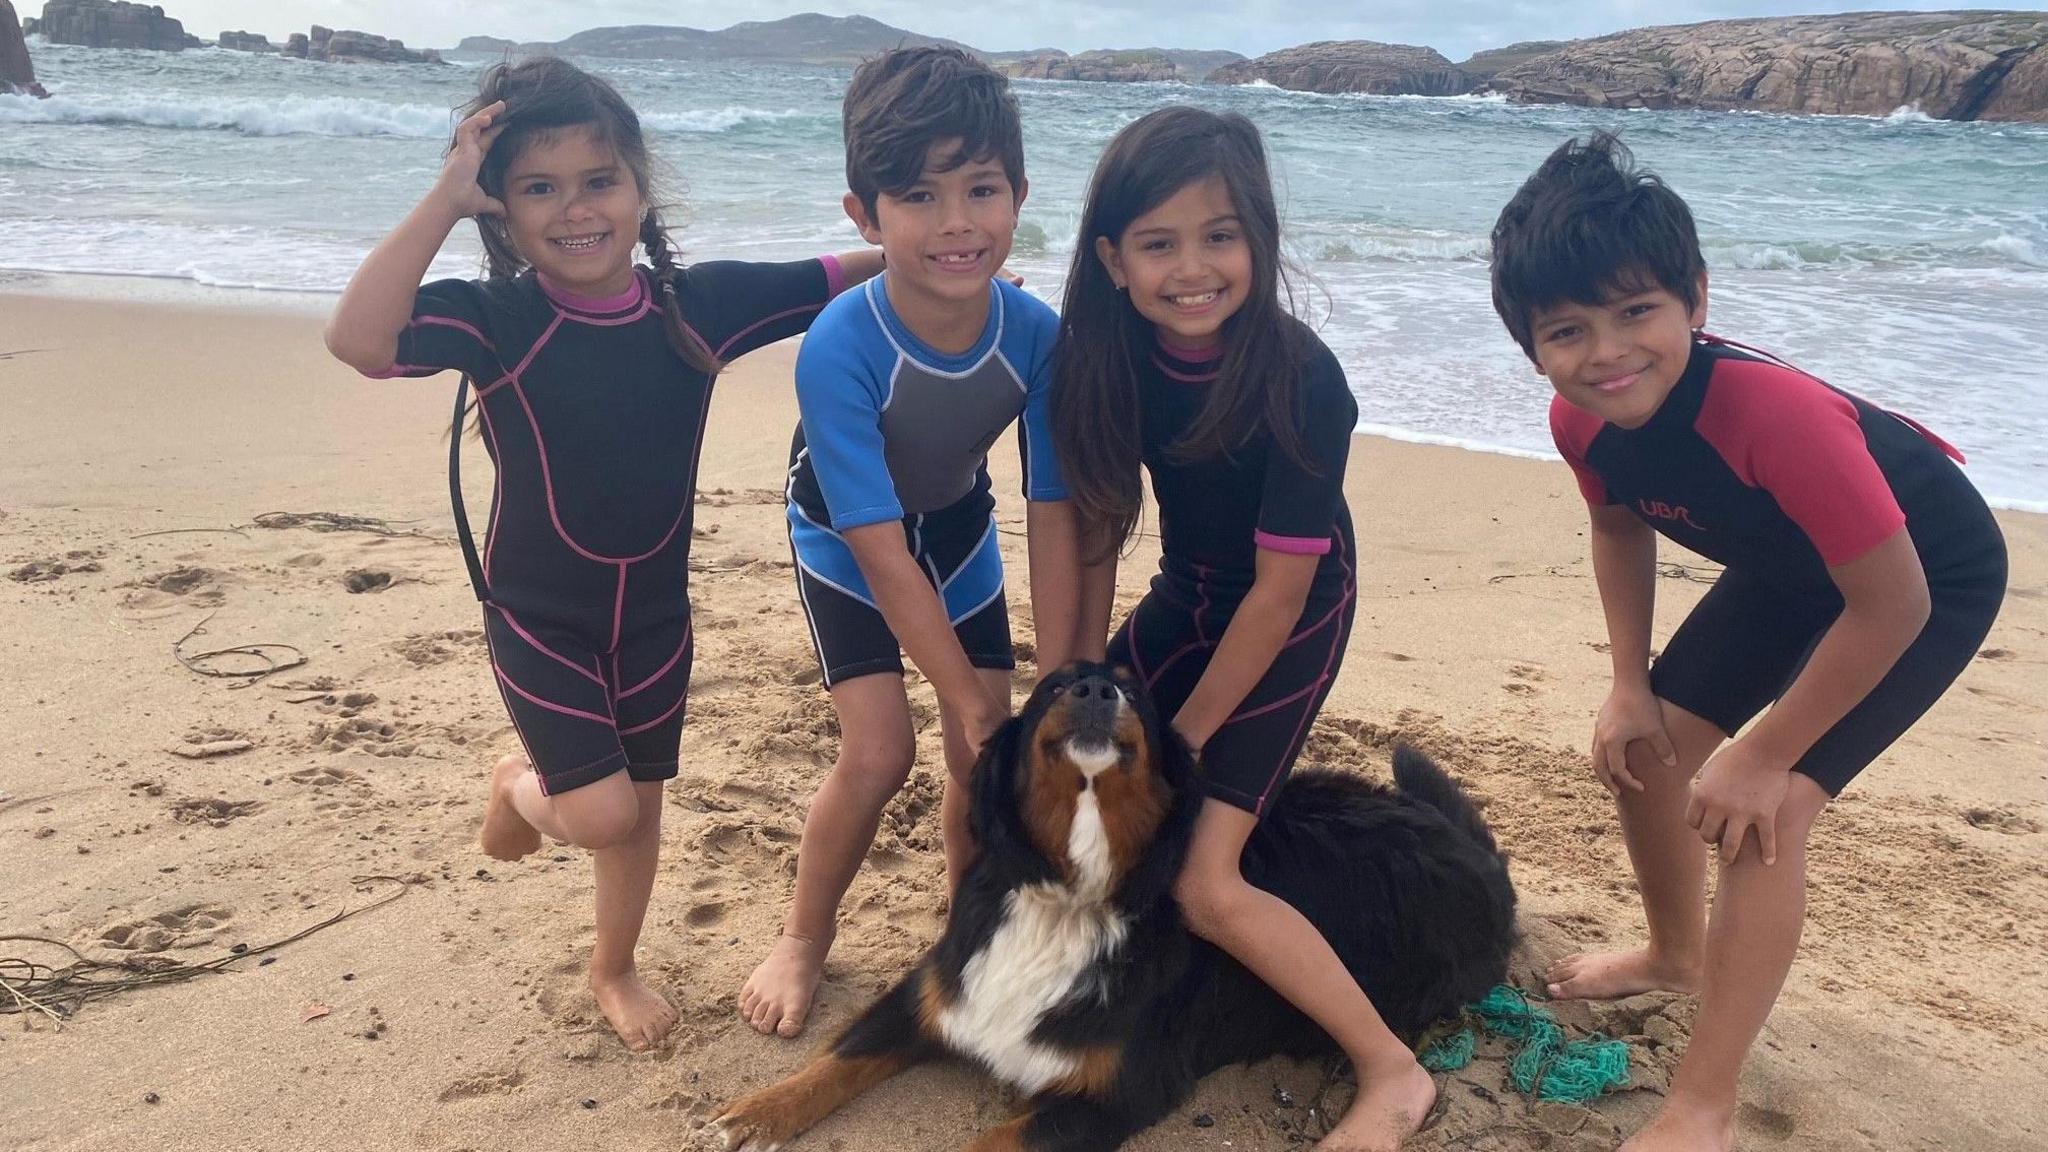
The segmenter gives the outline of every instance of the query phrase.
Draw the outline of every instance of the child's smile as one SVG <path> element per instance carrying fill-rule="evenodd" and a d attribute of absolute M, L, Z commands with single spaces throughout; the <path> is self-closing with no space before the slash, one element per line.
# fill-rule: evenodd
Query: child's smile
<path fill-rule="evenodd" d="M 1210 342 L 1242 305 L 1253 279 L 1252 254 L 1224 180 L 1214 176 L 1188 185 L 1160 205 L 1134 220 L 1117 243 L 1098 237 L 1097 252 L 1120 287 L 1126 288 L 1135 309 L 1160 330 L 1161 339 L 1186 345 Z"/>
<path fill-rule="evenodd" d="M 580 295 L 611 296 L 630 288 L 633 251 L 645 206 L 635 178 L 608 146 L 588 128 L 572 128 L 532 140 L 512 164 L 505 180 L 506 225 L 514 246 L 550 284 Z"/>
<path fill-rule="evenodd" d="M 1706 284 L 1702 277 L 1693 307 L 1665 288 L 1614 294 L 1596 306 L 1567 301 L 1536 312 L 1531 327 L 1538 370 L 1566 401 L 1625 429 L 1640 427 L 1654 416 L 1683 374 L 1690 360 L 1693 330 L 1706 321 Z"/>

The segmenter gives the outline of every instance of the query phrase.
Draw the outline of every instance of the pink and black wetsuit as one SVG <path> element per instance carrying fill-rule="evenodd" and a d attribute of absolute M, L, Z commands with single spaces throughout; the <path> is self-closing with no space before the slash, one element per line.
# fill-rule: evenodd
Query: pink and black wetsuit
<path fill-rule="evenodd" d="M 1219 369 L 1220 348 L 1203 359 L 1156 346 L 1136 365 L 1143 457 L 1157 504 L 1163 556 L 1149 591 L 1110 642 L 1109 660 L 1132 668 L 1146 684 L 1163 716 L 1174 716 L 1193 692 L 1253 581 L 1259 549 L 1320 557 L 1307 603 L 1285 646 L 1250 693 L 1202 749 L 1202 768 L 1210 796 L 1259 815 L 1297 758 L 1340 667 L 1356 604 L 1357 548 L 1342 485 L 1358 409 L 1335 356 L 1305 327 L 1298 330 L 1303 349 L 1298 432 L 1309 466 L 1293 461 L 1263 426 L 1225 455 L 1186 461 L 1172 451 L 1200 414 Z"/>
<path fill-rule="evenodd" d="M 612 299 L 592 299 L 561 292 L 531 273 L 507 280 L 433 282 L 421 287 L 391 375 L 424 376 L 452 368 L 474 381 L 486 448 L 497 466 L 487 540 L 477 573 L 493 669 L 502 695 L 546 793 L 572 790 L 625 768 L 636 781 L 674 777 L 693 653 L 687 566 L 697 468 L 712 381 L 677 355 L 668 341 L 658 280 L 637 268 L 631 289 Z M 707 261 L 678 274 L 673 288 L 692 335 L 720 363 L 804 330 L 842 283 L 835 259 L 780 264 Z"/>
<path fill-rule="evenodd" d="M 1972 659 L 1996 616 L 2006 584 L 2006 555 L 2002 536 L 1985 502 L 1956 465 L 1955 450 L 1920 426 L 1809 376 L 1707 337 L 1696 342 L 1680 380 L 1648 423 L 1632 431 L 1607 423 L 1558 397 L 1551 405 L 1552 434 L 1589 504 L 1622 504 L 1660 534 L 1724 566 L 1725 571 L 1665 646 L 1651 673 L 1656 694 L 1733 734 L 1787 689 L 1844 603 L 1827 569 L 1855 561 L 1905 527 L 1919 555 L 1931 594 L 1932 614 L 1923 631 L 1878 685 L 1794 766 L 1834 795 L 1919 718 Z"/>

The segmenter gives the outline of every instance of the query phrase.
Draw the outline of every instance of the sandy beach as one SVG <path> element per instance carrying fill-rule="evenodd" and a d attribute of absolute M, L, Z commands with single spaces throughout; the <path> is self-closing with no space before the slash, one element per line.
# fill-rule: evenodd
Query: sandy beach
<path fill-rule="evenodd" d="M 209 975 L 142 987 L 87 1004 L 60 1027 L 35 1009 L 0 1016 L 0 1142 L 14 1150 L 711 1148 L 701 1126 L 727 1098 L 780 1077 L 910 963 L 942 923 L 938 730 L 929 688 L 916 684 L 921 758 L 852 891 L 811 1030 L 798 1042 L 760 1037 L 734 1016 L 737 989 L 776 932 L 791 887 L 802 812 L 837 740 L 793 591 L 779 496 L 794 407 L 789 344 L 741 361 L 720 380 L 704 457 L 693 565 L 699 649 L 681 776 L 667 791 L 662 868 L 641 951 L 643 970 L 682 1012 L 671 1046 L 634 1057 L 611 1036 L 582 982 L 592 932 L 588 857 L 555 847 L 508 866 L 475 848 L 488 766 L 517 744 L 493 689 L 447 506 L 444 437 L 453 380 L 366 382 L 325 355 L 317 316 L 160 302 L 63 298 L 24 276 L 0 288 L 0 626 L 8 685 L 0 713 L 0 936 L 46 936 L 135 975 L 257 951 Z M 1979 659 L 1936 710 L 1850 789 L 1815 829 L 1809 927 L 1799 962 L 1744 1075 L 1743 1147 L 1808 1151 L 2048 1148 L 2048 519 L 2001 513 L 2013 556 L 2010 598 Z M 1393 739 L 1425 747 L 1486 802 L 1523 898 L 1519 983 L 1568 950 L 1641 937 L 1641 916 L 1610 804 L 1582 755 L 1609 673 L 1578 498 L 1563 465 L 1361 438 L 1347 484 L 1365 558 L 1361 607 L 1344 670 L 1303 760 L 1383 775 Z M 1560 1006 L 1564 1021 L 1632 1040 L 1635 1083 L 1591 1108 L 1529 1104 L 1507 1084 L 1499 1046 L 1444 1082 L 1447 1116 L 1412 1148 L 1605 1150 L 1652 1112 L 1691 1020 L 1687 1001 L 1651 995 L 1603 1008 Z M 1350 1091 L 1328 1068 L 1278 1061 L 1224 1072 L 1132 1148 L 1144 1152 L 1302 1147 Z M 1010 1101 L 971 1069 L 939 1066 L 908 1073 L 830 1120 L 796 1147 L 841 1152 L 952 1149 L 1007 1115 Z M 255 683 L 198 675 L 176 657 L 251 643 L 306 662 Z M 1027 636 L 1015 453 L 1006 438 L 993 457 L 1020 636 Z M 1666 546 L 1658 635 L 1667 636 L 1712 572 Z M 1122 569 L 1122 598 L 1134 602 L 1157 555 L 1151 540 Z M 0 939 L 0 956 L 66 963 L 53 945 Z M 489 463 L 470 446 L 471 509 L 488 506 Z M 351 909 L 368 909 L 294 942 L 261 950 Z"/>

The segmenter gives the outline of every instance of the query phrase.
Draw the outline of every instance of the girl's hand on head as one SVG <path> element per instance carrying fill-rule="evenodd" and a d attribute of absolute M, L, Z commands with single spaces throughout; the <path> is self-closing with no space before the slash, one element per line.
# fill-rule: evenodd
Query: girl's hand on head
<path fill-rule="evenodd" d="M 1637 741 L 1646 742 L 1659 760 L 1668 766 L 1676 766 L 1676 753 L 1664 725 L 1661 709 L 1656 697 L 1644 686 L 1617 686 L 1610 693 L 1598 714 L 1591 749 L 1594 771 L 1601 784 L 1618 800 L 1624 787 L 1637 792 L 1644 791 L 1644 785 L 1629 769 L 1627 759 L 1628 746 Z"/>
<path fill-rule="evenodd" d="M 442 172 L 431 194 L 442 198 L 451 212 L 460 217 L 484 215 L 502 216 L 506 213 L 503 203 L 487 194 L 477 181 L 480 170 L 492 144 L 505 127 L 505 102 L 498 101 L 467 117 L 456 128 L 454 146 L 446 158 Z"/>
<path fill-rule="evenodd" d="M 1786 795 L 1791 775 L 1789 768 L 1762 755 L 1749 740 L 1736 740 L 1709 759 L 1692 786 L 1685 819 L 1708 845 L 1717 847 L 1723 864 L 1733 864 L 1743 850 L 1744 838 L 1754 829 L 1765 865 L 1773 865 L 1777 854 L 1775 816 Z"/>

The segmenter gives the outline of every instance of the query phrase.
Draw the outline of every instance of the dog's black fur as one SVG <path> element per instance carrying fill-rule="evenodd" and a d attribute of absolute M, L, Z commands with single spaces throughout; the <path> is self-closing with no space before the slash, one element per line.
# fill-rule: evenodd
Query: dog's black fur
<path fill-rule="evenodd" d="M 1067 884 L 1070 874 L 1035 841 L 1025 813 L 1032 770 L 1052 771 L 1031 754 L 1033 735 L 1067 688 L 1089 678 L 1112 680 L 1138 713 L 1143 747 L 1125 747 L 1123 763 L 1155 773 L 1168 795 L 1155 831 L 1116 881 L 1107 899 L 1128 927 L 1122 944 L 1095 960 L 1069 997 L 1037 1021 L 1030 1040 L 1067 1053 L 1110 1053 L 1099 1073 L 1039 1090 L 1026 1117 L 988 1134 L 975 1147 L 1106 1152 L 1170 1113 L 1211 1070 L 1274 1055 L 1311 1056 L 1338 1051 L 1325 1032 L 1225 953 L 1187 932 L 1171 895 L 1203 798 L 1191 752 L 1155 713 L 1132 677 L 1100 665 L 1072 665 L 1046 677 L 1021 713 L 991 739 L 976 769 L 972 815 L 981 854 L 963 883 L 942 937 L 907 977 L 856 1020 L 798 1080 L 827 1063 L 881 1067 L 880 1076 L 952 1049 L 934 1013 L 962 994 L 962 974 L 1000 928 L 1011 894 L 1031 886 Z M 1244 851 L 1245 878 L 1298 908 L 1327 939 L 1391 1028 L 1410 1035 L 1480 997 L 1504 978 L 1514 938 L 1515 893 L 1491 832 L 1457 785 L 1424 755 L 1403 745 L 1394 752 L 1395 789 L 1337 770 L 1301 770 L 1284 785 Z M 731 1147 L 773 1147 L 823 1116 L 777 1116 L 775 1087 L 734 1104 L 721 1118 Z"/>

